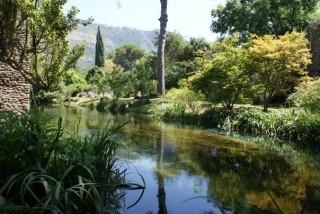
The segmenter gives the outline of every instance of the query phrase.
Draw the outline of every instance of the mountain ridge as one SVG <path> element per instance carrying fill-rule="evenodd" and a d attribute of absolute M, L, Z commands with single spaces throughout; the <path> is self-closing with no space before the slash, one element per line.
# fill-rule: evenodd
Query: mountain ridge
<path fill-rule="evenodd" d="M 149 52 L 155 50 L 153 43 L 157 35 L 158 30 L 150 30 L 150 31 L 127 27 L 119 27 L 100 24 L 95 23 L 87 26 L 80 26 L 73 31 L 68 35 L 68 40 L 71 46 L 82 43 L 86 45 L 85 53 L 83 57 L 81 57 L 78 64 L 80 68 L 87 68 L 94 65 L 95 50 L 96 34 L 99 25 L 105 48 L 105 54 L 107 55 L 117 48 L 123 45 L 128 44 L 134 44 L 140 47 Z"/>

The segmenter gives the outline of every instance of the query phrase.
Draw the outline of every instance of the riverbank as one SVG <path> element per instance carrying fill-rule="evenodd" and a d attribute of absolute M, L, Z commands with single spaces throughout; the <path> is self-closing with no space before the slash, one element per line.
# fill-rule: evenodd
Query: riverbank
<path fill-rule="evenodd" d="M 158 118 L 165 122 L 174 123 L 192 124 L 209 128 L 216 128 L 230 132 L 236 132 L 258 136 L 263 136 L 275 138 L 288 141 L 312 145 L 317 145 L 320 141 L 320 115 L 308 113 L 300 110 L 288 109 L 280 109 L 268 112 L 268 113 L 262 111 L 254 108 L 239 108 L 232 111 L 227 111 L 218 107 L 205 110 L 197 114 L 186 112 L 183 108 L 171 105 L 171 107 L 163 108 L 156 107 L 155 111 Z"/>
<path fill-rule="evenodd" d="M 72 128 L 72 124 L 78 123 L 82 133 L 86 133 L 97 128 L 109 120 L 116 124 L 124 122 L 128 122 L 126 126 L 122 129 L 117 139 L 122 139 L 118 152 L 119 160 L 129 164 L 126 178 L 130 181 L 141 183 L 141 179 L 137 174 L 137 170 L 144 178 L 146 182 L 146 188 L 143 196 L 138 204 L 129 210 L 125 209 L 121 213 L 140 214 L 149 211 L 158 213 L 159 187 L 163 187 L 166 194 L 166 204 L 169 210 L 173 210 L 178 213 L 200 213 L 204 210 L 213 212 L 217 209 L 212 207 L 220 203 L 226 212 L 249 213 L 277 213 L 269 194 L 274 199 L 281 210 L 292 213 L 300 213 L 306 210 L 314 211 L 318 209 L 319 175 L 318 155 L 298 148 L 293 145 L 266 141 L 257 138 L 257 142 L 249 136 L 241 135 L 234 138 L 220 135 L 210 129 L 203 129 L 187 125 L 163 123 L 151 118 L 146 118 L 137 113 L 112 115 L 108 112 L 100 112 L 86 108 L 65 108 L 61 106 L 43 108 L 43 115 L 51 117 L 62 115 L 65 122 L 66 131 Z M 137 200 L 137 192 L 130 192 L 126 196 L 126 204 L 131 204 Z M 149 104 L 142 108 L 152 107 L 154 100 Z M 198 198 L 195 200 L 185 201 L 190 198 Z M 243 143 L 237 139 L 243 139 Z M 247 207 L 244 212 L 243 207 Z"/>
<path fill-rule="evenodd" d="M 296 109 L 289 109 L 285 108 L 273 109 L 268 112 L 263 112 L 259 106 L 245 105 L 236 106 L 233 111 L 228 111 L 219 106 L 213 106 L 207 103 L 200 103 L 196 112 L 190 111 L 186 106 L 177 104 L 163 99 L 158 98 L 149 100 L 148 99 L 120 99 L 116 102 L 109 99 L 94 99 L 88 100 L 88 99 L 75 102 L 69 102 L 67 106 L 79 106 L 92 108 L 96 108 L 100 111 L 109 111 L 113 113 L 130 113 L 139 114 L 168 123 L 174 123 L 192 125 L 207 128 L 214 128 L 229 132 L 237 132 L 257 136 L 270 137 L 297 143 L 301 144 L 316 145 L 320 142 L 320 115 L 308 113 L 304 111 Z"/>

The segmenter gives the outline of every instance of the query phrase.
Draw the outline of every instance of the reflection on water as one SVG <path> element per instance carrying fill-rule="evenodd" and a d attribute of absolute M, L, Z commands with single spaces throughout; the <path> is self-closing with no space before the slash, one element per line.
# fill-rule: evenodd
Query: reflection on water
<path fill-rule="evenodd" d="M 217 135 L 210 131 L 193 129 L 189 127 L 180 128 L 159 123 L 154 123 L 131 116 L 124 116 L 114 117 L 110 115 L 84 109 L 48 108 L 44 112 L 49 115 L 62 115 L 67 127 L 79 123 L 80 132 L 85 133 L 106 123 L 109 119 L 115 123 L 128 122 L 128 124 L 122 131 L 120 140 L 124 143 L 118 154 L 123 163 L 128 167 L 127 179 L 136 182 L 141 182 L 140 174 L 144 177 L 146 184 L 146 190 L 140 202 L 132 208 L 119 210 L 122 213 L 138 214 L 195 213 L 204 214 L 217 213 L 320 213 L 320 170 L 319 157 L 289 147 L 278 151 L 267 149 L 269 144 L 260 141 L 260 145 Z M 136 201 L 139 196 L 140 192 L 129 192 L 123 203 L 127 207 Z"/>

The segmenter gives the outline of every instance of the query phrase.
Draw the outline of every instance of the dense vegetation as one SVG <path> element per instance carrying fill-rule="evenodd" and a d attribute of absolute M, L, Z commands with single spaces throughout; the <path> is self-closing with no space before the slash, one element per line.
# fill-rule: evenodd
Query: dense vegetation
<path fill-rule="evenodd" d="M 176 32 L 163 32 L 166 39 L 164 60 L 166 71 L 164 79 L 168 94 L 163 97 L 179 109 L 184 108 L 187 113 L 200 114 L 210 110 L 212 105 L 220 106 L 222 111 L 234 111 L 235 106 L 246 104 L 253 105 L 262 105 L 264 111 L 268 112 L 269 107 L 294 107 L 311 114 L 319 112 L 317 105 L 316 93 L 317 81 L 310 78 L 307 71 L 311 61 L 311 57 L 308 41 L 305 34 L 296 31 L 306 31 L 311 22 L 315 19 L 317 1 L 247 1 L 229 0 L 225 4 L 212 11 L 212 31 L 222 34 L 223 38 L 211 44 L 200 38 L 192 38 L 188 41 L 183 36 Z M 55 101 L 69 103 L 88 102 L 90 107 L 95 107 L 96 100 L 100 100 L 97 106 L 99 110 L 107 110 L 124 112 L 136 107 L 150 104 L 149 98 L 155 98 L 159 93 L 159 68 L 157 72 L 159 61 L 159 53 L 153 52 L 146 52 L 138 46 L 128 44 L 111 51 L 106 58 L 103 41 L 99 26 L 97 30 L 95 65 L 85 71 L 79 69 L 76 63 L 83 53 L 84 46 L 69 47 L 66 38 L 69 32 L 80 24 L 88 24 L 91 20 L 83 22 L 76 18 L 77 9 L 73 8 L 65 15 L 61 8 L 67 1 L 55 2 L 47 0 L 36 4 L 30 4 L 27 0 L 10 4 L 23 14 L 27 16 L 18 16 L 14 13 L 8 15 L 21 19 L 21 23 L 32 23 L 30 35 L 36 41 L 31 44 L 30 54 L 33 58 L 32 65 L 32 72 L 28 76 L 33 86 L 33 91 L 38 103 L 49 103 Z M 154 43 L 155 49 L 164 46 L 161 35 Z M 21 48 L 12 46 L 13 42 L 7 41 L 2 45 L 7 46 L 13 50 Z M 9 53 L 3 52 L 1 58 L 9 62 Z M 47 14 L 59 14 L 54 22 L 50 21 L 52 17 Z M 122 102 L 122 98 L 142 100 L 138 101 Z M 163 14 L 162 24 L 166 24 L 166 14 Z M 26 13 L 26 7 L 32 8 L 31 13 Z M 166 12 L 166 8 L 164 4 L 161 11 Z M 308 99 L 311 92 L 314 99 Z M 7 35 L 13 30 L 7 29 Z M 241 20 L 233 23 L 234 19 Z M 206 103 L 205 107 L 200 103 Z"/>
<path fill-rule="evenodd" d="M 119 200 L 124 194 L 124 189 L 138 189 L 143 187 L 139 185 L 125 183 L 125 170 L 118 165 L 115 157 L 115 153 L 119 144 L 115 141 L 114 136 L 121 126 L 108 126 L 95 131 L 83 137 L 75 130 L 69 134 L 63 130 L 61 118 L 56 125 L 51 125 L 50 121 L 44 120 L 36 114 L 29 114 L 18 116 L 3 112 L 0 116 L 0 137 L 1 141 L 0 154 L 0 186 L 1 210 L 9 212 L 24 213 L 41 213 L 45 212 L 56 213 L 114 213 L 116 209 L 120 207 Z"/>
<path fill-rule="evenodd" d="M 158 48 L 158 52 L 148 51 L 129 43 L 113 50 L 105 57 L 105 47 L 99 26 L 97 30 L 96 39 L 95 64 L 86 70 L 80 69 L 77 63 L 84 53 L 85 48 L 84 44 L 69 45 L 67 35 L 78 26 L 91 24 L 92 20 L 79 20 L 76 15 L 79 11 L 73 7 L 66 13 L 62 12 L 67 0 L 5 0 L 0 2 L 0 60 L 18 70 L 32 86 L 32 98 L 34 105 L 58 102 L 68 105 L 83 105 L 114 113 L 141 112 L 151 114 L 153 119 L 216 128 L 230 132 L 237 132 L 260 135 L 312 145 L 320 144 L 320 80 L 309 75 L 308 70 L 312 59 L 309 42 L 307 38 L 308 28 L 316 18 L 318 1 L 290 0 L 227 0 L 225 4 L 212 11 L 212 31 L 220 34 L 220 38 L 211 44 L 202 38 L 191 38 L 187 40 L 177 32 L 165 32 L 168 20 L 167 7 L 167 0 L 161 0 L 160 35 L 154 42 L 154 49 Z M 137 189 L 145 187 L 137 184 L 126 183 L 124 170 L 118 165 L 115 156 L 119 143 L 112 137 L 121 127 L 105 127 L 83 136 L 76 132 L 72 133 L 64 132 L 60 118 L 56 127 L 49 122 L 40 120 L 39 115 L 0 113 L 0 212 L 53 213 L 114 213 L 120 206 L 119 200 L 124 197 L 124 189 Z"/>

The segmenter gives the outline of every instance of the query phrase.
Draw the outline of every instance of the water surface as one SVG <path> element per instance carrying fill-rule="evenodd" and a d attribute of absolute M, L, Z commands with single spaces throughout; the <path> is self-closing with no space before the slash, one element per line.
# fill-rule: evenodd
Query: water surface
<path fill-rule="evenodd" d="M 146 189 L 139 203 L 130 209 L 124 208 L 119 211 L 124 214 L 166 213 L 179 214 L 240 213 L 320 213 L 320 167 L 319 156 L 287 145 L 282 147 L 278 143 L 262 141 L 256 142 L 254 138 L 245 138 L 241 140 L 217 134 L 211 130 L 203 130 L 190 127 L 179 127 L 158 122 L 154 122 L 134 116 L 115 116 L 105 113 L 101 113 L 87 109 L 77 108 L 52 107 L 44 110 L 45 114 L 53 116 L 62 116 L 65 121 L 64 125 L 69 128 L 79 124 L 80 132 L 84 133 L 104 125 L 109 121 L 116 123 L 128 122 L 121 132 L 119 139 L 123 142 L 118 155 L 123 165 L 128 168 L 127 180 L 141 183 L 140 173 L 146 181 Z M 124 207 L 130 207 L 139 197 L 140 191 L 129 192 L 123 201 Z"/>

